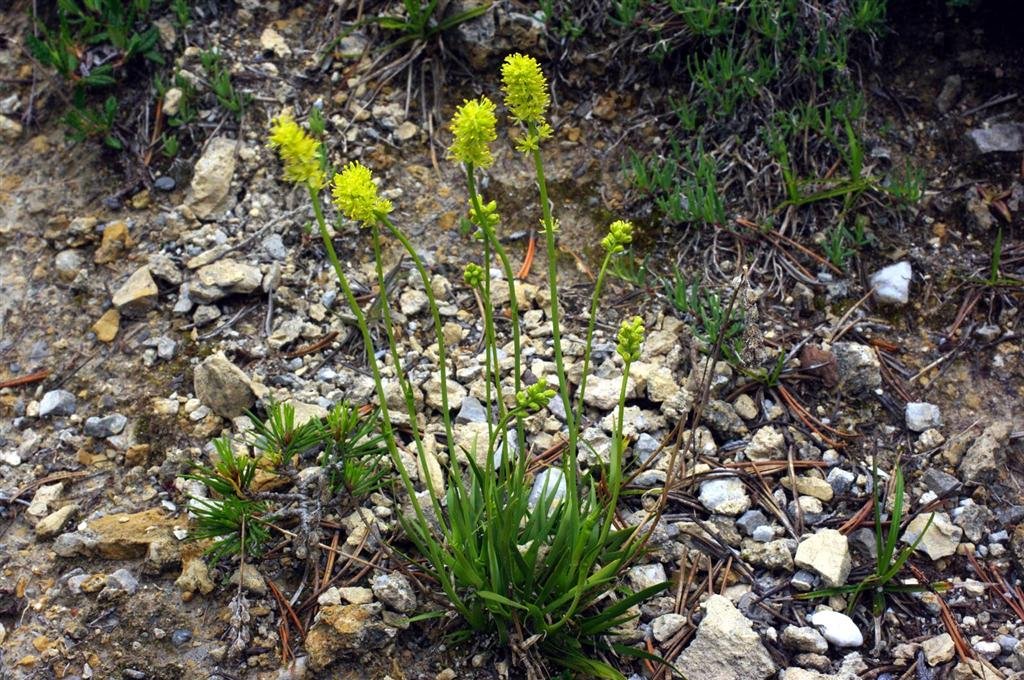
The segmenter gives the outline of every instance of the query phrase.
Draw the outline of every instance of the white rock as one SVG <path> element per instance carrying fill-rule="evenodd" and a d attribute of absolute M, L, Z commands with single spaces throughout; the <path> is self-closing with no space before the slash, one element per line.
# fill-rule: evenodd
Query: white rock
<path fill-rule="evenodd" d="M 0 116 L 0 137 L 11 141 L 16 140 L 22 134 L 23 128 L 19 122 L 6 116 Z"/>
<path fill-rule="evenodd" d="M 837 587 L 845 584 L 852 566 L 848 540 L 845 535 L 834 529 L 822 529 L 800 543 L 795 556 L 795 562 L 798 567 L 812 571 L 820 575 L 827 586 Z"/>
<path fill-rule="evenodd" d="M 775 674 L 776 667 L 759 636 L 752 628 L 752 623 L 724 596 L 712 595 L 705 604 L 705 613 L 693 642 L 679 655 L 676 665 L 683 677 L 696 679 L 701 678 L 720 680 L 760 680 Z"/>
<path fill-rule="evenodd" d="M 64 489 L 64 482 L 58 482 L 53 484 L 41 486 L 36 492 L 29 506 L 25 512 L 35 518 L 41 518 L 48 514 L 50 506 L 54 504 L 60 497 Z"/>
<path fill-rule="evenodd" d="M 528 498 L 528 507 L 531 509 L 535 508 L 542 498 L 546 498 L 550 506 L 556 506 L 566 495 L 566 482 L 564 474 L 561 468 L 549 467 L 540 471 L 535 477 L 533 486 Z"/>
<path fill-rule="evenodd" d="M 725 477 L 727 478 L 711 479 L 700 484 L 699 500 L 709 511 L 719 514 L 737 516 L 749 509 L 751 502 L 742 481 L 736 477 Z"/>
<path fill-rule="evenodd" d="M 609 411 L 617 406 L 621 388 L 621 375 L 604 378 L 592 374 L 587 380 L 584 398 L 586 405 L 605 411 Z M 627 398 L 635 396 L 636 388 L 635 380 L 631 375 L 627 381 Z"/>
<path fill-rule="evenodd" d="M 842 613 L 824 609 L 814 613 L 808 618 L 811 623 L 818 628 L 828 642 L 838 647 L 860 647 L 864 641 L 863 635 L 851 618 Z"/>
<path fill-rule="evenodd" d="M 912 268 L 909 262 L 904 261 L 886 267 L 874 273 L 869 280 L 874 292 L 875 298 L 880 302 L 894 304 L 906 304 L 909 299 L 909 289 L 912 276 Z"/>
<path fill-rule="evenodd" d="M 226 207 L 231 182 L 236 166 L 235 141 L 225 137 L 217 137 L 209 141 L 203 154 L 195 165 L 187 204 L 199 219 L 211 219 Z"/>
<path fill-rule="evenodd" d="M 929 526 L 930 513 L 923 513 L 915 517 L 908 525 L 901 539 L 905 544 L 912 545 L 924 533 L 916 549 L 927 554 L 934 561 L 954 554 L 963 535 L 963 529 L 953 524 L 948 514 L 943 512 L 936 512 Z"/>
<path fill-rule="evenodd" d="M 651 621 L 652 632 L 656 640 L 660 642 L 664 642 L 676 634 L 687 622 L 687 617 L 679 614 L 669 613 L 657 617 Z"/>
<path fill-rule="evenodd" d="M 113 294 L 112 303 L 120 312 L 129 316 L 141 316 L 156 306 L 159 292 L 147 266 L 142 266 L 133 273 Z"/>
<path fill-rule="evenodd" d="M 418 314 L 428 308 L 429 299 L 424 291 L 414 288 L 409 288 L 402 292 L 399 299 L 399 306 L 402 313 L 408 316 L 412 316 Z"/>
<path fill-rule="evenodd" d="M 766 426 L 760 428 L 751 438 L 745 450 L 746 457 L 751 460 L 764 460 L 782 458 L 784 449 L 785 441 L 783 434 L 774 426 Z"/>
<path fill-rule="evenodd" d="M 926 662 L 930 666 L 935 666 L 950 661 L 954 657 L 955 651 L 955 647 L 952 638 L 949 633 L 944 633 L 926 640 L 921 643 Z"/>
<path fill-rule="evenodd" d="M 654 563 L 645 565 L 638 565 L 630 568 L 627 574 L 627 581 L 635 593 L 645 589 L 665 582 L 667 578 L 664 566 L 660 563 Z"/>
<path fill-rule="evenodd" d="M 163 113 L 172 116 L 177 115 L 180 109 L 180 103 L 183 97 L 183 89 L 176 87 L 172 87 L 165 92 L 163 100 Z"/>
<path fill-rule="evenodd" d="M 941 426 L 942 422 L 941 415 L 939 407 L 933 404 L 925 402 L 908 402 L 905 408 L 905 421 L 908 429 L 915 432 L 920 432 Z"/>
<path fill-rule="evenodd" d="M 781 642 L 785 648 L 800 652 L 823 654 L 827 652 L 828 646 L 826 641 L 816 628 L 808 626 L 801 627 L 789 625 L 782 631 Z"/>
<path fill-rule="evenodd" d="M 292 51 L 281 35 L 273 27 L 267 26 L 260 35 L 260 46 L 264 51 L 273 52 L 278 58 L 286 58 L 292 55 Z"/>

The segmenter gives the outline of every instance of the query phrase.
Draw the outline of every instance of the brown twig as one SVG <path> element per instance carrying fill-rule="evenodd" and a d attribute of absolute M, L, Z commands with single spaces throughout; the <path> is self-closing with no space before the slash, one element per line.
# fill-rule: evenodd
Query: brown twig
<path fill-rule="evenodd" d="M 845 447 L 845 442 L 831 438 L 821 430 L 826 430 L 841 437 L 852 438 L 856 436 L 836 430 L 814 418 L 784 386 L 778 385 L 777 390 L 782 399 L 790 409 L 794 416 L 815 433 L 828 445 L 833 448 L 841 448 Z"/>
<path fill-rule="evenodd" d="M 515 277 L 520 280 L 525 280 L 530 272 L 534 258 L 536 249 L 536 239 L 534 233 L 531 231 L 528 241 L 526 253 L 521 267 Z"/>
<path fill-rule="evenodd" d="M 0 382 L 0 389 L 16 387 L 27 385 L 43 380 L 49 376 L 51 372 L 49 369 L 42 369 L 35 372 Z"/>
<path fill-rule="evenodd" d="M 744 218 L 736 218 L 736 223 L 766 238 L 777 246 L 778 244 L 775 240 L 777 239 L 797 249 L 823 266 L 829 269 L 838 276 L 842 277 L 844 273 L 825 258 L 799 243 L 794 240 L 775 231 L 763 231 L 754 223 Z"/>
<path fill-rule="evenodd" d="M 320 351 L 330 345 L 335 339 L 339 335 L 339 331 L 331 331 L 325 335 L 322 339 L 310 344 L 282 354 L 282 357 L 289 359 L 295 358 Z"/>

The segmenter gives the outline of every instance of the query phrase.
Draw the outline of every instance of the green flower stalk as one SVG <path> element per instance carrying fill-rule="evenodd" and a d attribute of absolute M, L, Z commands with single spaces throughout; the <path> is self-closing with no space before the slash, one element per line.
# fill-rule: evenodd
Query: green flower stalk
<path fill-rule="evenodd" d="M 609 225 L 609 233 L 602 239 L 601 243 L 607 255 L 614 255 L 623 252 L 632 241 L 633 226 L 629 221 L 618 220 Z"/>
<path fill-rule="evenodd" d="M 631 364 L 640 358 L 644 334 L 643 318 L 635 316 L 622 322 L 618 333 L 616 350 L 624 362 L 624 366 L 617 409 L 617 416 L 615 422 L 608 475 L 609 503 L 605 520 L 600 533 L 602 542 L 610 531 L 618 501 L 622 478 L 622 460 L 625 446 L 623 436 L 624 410 Z"/>
<path fill-rule="evenodd" d="M 450 155 L 464 164 L 470 198 L 469 216 L 471 221 L 478 226 L 483 243 L 484 267 L 490 267 L 492 251 L 498 256 L 509 286 L 514 360 L 514 388 L 518 393 L 521 383 L 521 359 L 519 317 L 514 274 L 507 254 L 497 238 L 495 231 L 500 219 L 495 201 L 484 202 L 476 187 L 475 171 L 477 167 L 486 168 L 494 163 L 490 145 L 496 138 L 495 104 L 485 96 L 475 100 L 466 100 L 455 112 L 451 126 L 454 139 L 449 151 Z M 487 389 L 485 397 L 490 404 L 492 384 L 498 395 L 499 413 L 503 413 L 505 408 L 502 393 L 496 347 L 490 346 L 486 353 L 487 373 Z M 480 290 L 486 305 L 490 300 L 490 277 L 481 272 L 467 281 L 474 289 Z M 485 336 L 494 339 L 493 317 L 489 310 L 485 309 Z M 521 423 L 517 422 L 517 435 L 520 448 L 525 447 L 525 435 Z M 489 446 L 493 446 L 494 428 L 490 428 Z M 503 450 L 507 448 L 507 440 L 503 437 Z"/>
<path fill-rule="evenodd" d="M 284 165 L 284 176 L 287 181 L 306 186 L 312 191 L 319 191 L 326 185 L 326 177 L 321 165 L 320 154 L 320 142 L 313 138 L 294 120 L 290 114 L 284 113 L 272 120 L 268 145 L 277 150 Z"/>
<path fill-rule="evenodd" d="M 373 181 L 372 171 L 360 162 L 351 162 L 343 168 L 342 172 L 335 175 L 333 181 L 332 197 L 338 210 L 351 219 L 360 222 L 366 227 L 386 217 L 393 209 L 391 202 L 378 196 L 377 188 Z"/>
<path fill-rule="evenodd" d="M 548 388 L 547 383 L 541 380 L 516 394 L 516 401 L 518 407 L 527 411 L 535 412 L 546 406 L 557 393 L 555 390 Z"/>
<path fill-rule="evenodd" d="M 632 242 L 633 224 L 627 221 L 617 220 L 610 225 L 608 234 L 602 239 L 601 243 L 605 251 L 605 256 L 600 267 L 591 300 L 588 325 L 585 341 L 585 346 L 582 371 L 580 383 L 577 393 L 577 411 L 582 413 L 592 351 L 593 337 L 600 298 L 608 268 L 613 257 L 623 252 L 626 246 Z"/>
<path fill-rule="evenodd" d="M 484 274 L 483 269 L 478 265 L 474 263 L 470 263 L 465 266 L 463 277 L 467 285 L 474 289 L 479 289 L 482 285 Z"/>
<path fill-rule="evenodd" d="M 475 100 L 467 100 L 456 110 L 450 127 L 455 138 L 449 150 L 451 156 L 462 163 L 483 168 L 489 167 L 494 163 L 489 144 L 497 139 L 496 127 L 495 104 L 485 96 Z"/>
<path fill-rule="evenodd" d="M 633 318 L 622 322 L 617 338 L 617 344 L 616 351 L 623 359 L 627 364 L 639 360 L 640 356 L 641 347 L 644 337 L 644 329 L 642 317 L 634 316 Z"/>
<path fill-rule="evenodd" d="M 543 118 L 550 101 L 546 78 L 534 58 L 519 54 L 512 54 L 505 58 L 501 69 L 505 103 L 513 120 L 526 126 L 528 133 L 515 144 L 519 150 L 532 156 L 536 174 L 544 228 L 548 263 L 548 282 L 551 301 L 551 319 L 554 356 L 569 437 L 566 453 L 568 463 L 565 471 L 569 488 L 574 488 L 576 481 L 576 457 L 578 442 L 578 431 L 570 397 L 561 344 L 560 313 L 558 308 L 557 273 L 557 251 L 555 242 L 556 222 L 553 218 L 539 145 L 541 141 L 551 135 L 551 129 Z M 576 494 L 569 494 L 571 503 Z"/>

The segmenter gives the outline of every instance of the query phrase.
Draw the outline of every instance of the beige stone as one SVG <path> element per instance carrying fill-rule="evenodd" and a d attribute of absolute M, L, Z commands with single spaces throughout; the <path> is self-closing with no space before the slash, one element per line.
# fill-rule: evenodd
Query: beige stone
<path fill-rule="evenodd" d="M 92 330 L 100 341 L 106 343 L 112 342 L 116 337 L 119 330 L 120 318 L 120 314 L 117 308 L 112 307 L 105 312 L 92 326 Z"/>

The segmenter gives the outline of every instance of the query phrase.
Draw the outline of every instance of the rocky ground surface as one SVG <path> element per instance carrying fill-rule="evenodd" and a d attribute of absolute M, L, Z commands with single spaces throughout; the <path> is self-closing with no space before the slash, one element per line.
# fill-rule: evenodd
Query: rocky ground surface
<path fill-rule="evenodd" d="M 372 166 L 431 270 L 455 371 L 451 388 L 457 440 L 486 432 L 478 304 L 460 278 L 471 241 L 457 230 L 465 201 L 457 170 L 429 145 L 430 127 L 407 106 L 404 86 L 386 87 L 365 107 L 372 90 L 357 80 L 369 64 L 355 33 L 321 78 L 303 78 L 314 52 L 302 29 L 313 19 L 302 7 L 281 15 L 243 3 L 221 28 L 220 43 L 257 98 L 240 124 L 222 125 L 185 169 L 175 166 L 148 185 L 126 182 L 97 147 L 67 143 L 56 121 L 21 129 L 31 68 L 14 33 L 0 47 L 0 76 L 21 84 L 0 102 L 0 385 L 0 677 L 244 678 L 517 678 L 522 672 L 484 642 L 449 649 L 434 624 L 409 623 L 409 616 L 436 608 L 436 596 L 383 545 L 397 537 L 396 500 L 386 494 L 324 516 L 321 540 L 342 551 L 327 573 L 310 574 L 288 550 L 257 565 L 209 564 L 188 537 L 187 497 L 208 492 L 183 476 L 190 461 L 208 461 L 212 437 L 246 431 L 244 411 L 276 400 L 292 402 L 301 418 L 321 417 L 341 399 L 365 405 L 373 391 L 322 248 L 303 230 L 313 217 L 302 194 L 283 184 L 265 137 L 269 119 L 285 107 L 326 101 L 334 160 L 362 159 Z M 622 506 L 625 521 L 641 522 L 647 507 L 642 491 L 662 485 L 674 461 L 685 473 L 643 559 L 626 573 L 624 586 L 638 589 L 670 578 L 671 594 L 650 600 L 620 638 L 666 655 L 687 678 L 995 678 L 1024 673 L 1024 498 L 1021 494 L 1024 380 L 1019 290 L 980 288 L 971 279 L 986 269 L 996 215 L 977 187 L 997 187 L 1008 212 L 1003 271 L 1021 273 L 1021 101 L 985 108 L 989 91 L 979 83 L 1003 63 L 979 50 L 938 62 L 926 48 L 901 58 L 886 91 L 913 104 L 900 135 L 928 172 L 929 190 L 905 234 L 876 229 L 882 249 L 850 276 L 790 285 L 780 297 L 754 275 L 743 281 L 742 300 L 763 342 L 790 355 L 781 383 L 768 387 L 702 354 L 686 323 L 655 295 L 615 282 L 599 329 L 584 437 L 597 460 L 607 449 L 622 366 L 612 346 L 619 314 L 642 312 L 649 328 L 642 360 L 633 366 L 625 424 L 635 493 Z M 616 104 L 630 94 L 559 91 L 549 171 L 561 223 L 568 360 L 579 363 L 590 256 L 610 215 L 631 217 L 620 170 L 627 124 Z M 866 603 L 847 616 L 843 600 L 794 600 L 798 593 L 856 582 L 870 572 L 877 549 L 869 507 L 873 459 L 884 482 L 899 463 L 908 481 L 904 545 L 923 535 L 901 581 L 949 582 L 949 590 L 891 597 L 879 640 Z M 395 249 L 392 298 L 424 412 L 436 414 L 439 404 L 425 295 Z M 484 190 L 499 203 L 516 261 L 537 218 L 530 172 L 511 149 L 502 148 Z M 542 255 L 518 289 L 525 335 L 523 364 L 536 376 L 549 374 L 552 353 Z M 495 36 L 465 28 L 461 56 L 486 63 L 509 49 L 540 49 L 545 27 L 534 16 L 501 14 Z M 342 227 L 336 238 L 342 261 L 369 301 L 374 279 L 368 241 L 353 227 Z M 530 420 L 532 453 L 557 447 L 564 416 L 554 404 Z M 480 87 L 494 95 L 494 77 L 454 75 L 447 106 Z M 281 597 L 302 605 L 304 640 L 281 624 Z M 673 237 L 651 224 L 650 241 L 669 245 Z M 507 288 L 497 279 L 498 308 L 507 308 Z M 622 659 L 625 674 L 650 670 Z M 678 440 L 687 455 L 669 455 Z"/>

